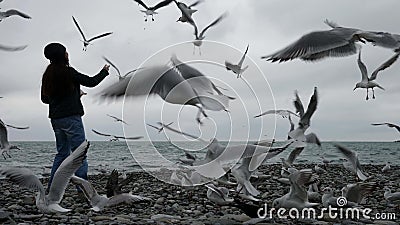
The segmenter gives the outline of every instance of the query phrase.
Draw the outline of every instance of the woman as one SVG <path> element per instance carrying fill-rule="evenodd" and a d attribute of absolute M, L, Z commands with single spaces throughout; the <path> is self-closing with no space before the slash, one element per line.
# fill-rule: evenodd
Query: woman
<path fill-rule="evenodd" d="M 65 47 L 59 43 L 50 43 L 44 49 L 44 56 L 51 61 L 44 73 L 42 78 L 41 95 L 42 102 L 49 105 L 49 115 L 56 139 L 57 152 L 53 164 L 47 190 L 49 190 L 54 174 L 64 159 L 82 143 L 85 139 L 85 134 L 83 124 L 81 118 L 84 114 L 84 110 L 80 98 L 83 92 L 80 89 L 80 85 L 88 87 L 95 87 L 108 75 L 109 65 L 105 65 L 97 75 L 90 77 L 82 74 L 78 72 L 73 68 L 69 66 L 69 61 L 68 54 Z M 87 179 L 88 164 L 86 158 L 83 165 L 77 170 L 75 174 L 83 179 Z"/>

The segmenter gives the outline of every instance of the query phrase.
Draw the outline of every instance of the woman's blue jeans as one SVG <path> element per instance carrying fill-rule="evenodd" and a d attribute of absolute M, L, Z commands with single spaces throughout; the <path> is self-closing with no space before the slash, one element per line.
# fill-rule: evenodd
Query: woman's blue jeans
<path fill-rule="evenodd" d="M 54 160 L 49 181 L 48 186 L 48 191 L 56 171 L 64 160 L 81 144 L 85 141 L 85 133 L 82 121 L 81 116 L 77 115 L 61 118 L 51 119 L 51 123 L 55 134 L 56 142 L 57 153 Z M 76 171 L 75 175 L 84 179 L 87 180 L 88 164 L 86 159 L 85 159 L 82 166 Z"/>

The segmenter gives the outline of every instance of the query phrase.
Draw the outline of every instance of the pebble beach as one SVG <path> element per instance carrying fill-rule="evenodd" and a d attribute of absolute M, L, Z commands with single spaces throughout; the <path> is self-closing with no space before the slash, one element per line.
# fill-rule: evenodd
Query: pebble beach
<path fill-rule="evenodd" d="M 197 225 L 208 224 L 242 224 L 248 222 L 251 218 L 246 215 L 239 209 L 229 206 L 218 206 L 208 200 L 206 194 L 207 188 L 203 186 L 188 188 L 165 183 L 142 171 L 143 172 L 133 172 L 136 179 L 122 189 L 127 192 L 132 191 L 133 194 L 144 196 L 152 199 L 151 201 L 127 205 L 121 205 L 111 208 L 107 208 L 100 212 L 91 211 L 90 206 L 83 198 L 78 198 L 75 187 L 70 184 L 60 205 L 73 211 L 64 214 L 44 215 L 37 210 L 33 199 L 35 193 L 24 188 L 16 186 L 4 179 L 0 180 L 0 223 L 5 224 L 193 224 Z M 372 177 L 370 181 L 376 182 L 378 187 L 374 194 L 367 197 L 367 202 L 361 206 L 372 209 L 371 215 L 378 213 L 396 214 L 396 218 L 388 220 L 361 219 L 357 220 L 342 220 L 326 217 L 315 219 L 287 219 L 277 218 L 260 222 L 257 224 L 400 224 L 400 212 L 399 207 L 389 205 L 384 198 L 383 188 L 387 186 L 394 192 L 400 191 L 400 166 L 392 166 L 391 170 L 384 174 L 380 171 L 384 165 L 363 165 L 363 169 Z M 259 197 L 262 201 L 260 205 L 265 203 L 271 208 L 273 200 L 289 192 L 289 186 L 280 183 L 275 179 L 280 177 L 280 171 L 281 165 L 277 164 L 260 166 L 259 171 L 265 174 L 268 178 L 258 181 L 257 188 L 261 193 Z M 326 165 L 326 173 L 319 175 L 320 189 L 329 186 L 335 190 L 335 196 L 341 196 L 341 188 L 347 184 L 357 182 L 356 177 L 339 165 Z M 109 173 L 90 175 L 89 179 L 100 194 L 105 194 L 105 187 Z M 314 168 L 313 164 L 297 164 L 295 168 Z M 42 183 L 47 184 L 47 179 L 43 178 Z M 316 207 L 317 211 L 321 209 L 321 205 Z"/>

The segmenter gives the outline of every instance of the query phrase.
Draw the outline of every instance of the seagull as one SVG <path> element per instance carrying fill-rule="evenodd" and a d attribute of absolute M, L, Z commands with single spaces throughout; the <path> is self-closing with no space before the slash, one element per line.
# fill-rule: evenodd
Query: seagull
<path fill-rule="evenodd" d="M 375 191 L 376 191 L 378 187 L 376 183 L 374 182 L 366 182 L 368 183 L 362 182 L 357 182 L 359 183 L 352 184 L 348 184 L 344 187 L 342 189 L 342 195 L 344 198 L 345 196 L 348 201 L 358 203 L 356 204 L 364 203 L 364 199 L 367 195 L 371 194 Z"/>
<path fill-rule="evenodd" d="M 87 46 L 91 43 L 90 42 L 96 39 L 98 39 L 109 35 L 113 33 L 111 32 L 104 33 L 89 39 L 90 40 L 87 40 L 83 32 L 75 18 L 72 15 L 72 18 L 81 35 L 83 39 L 83 50 L 85 51 L 87 50 Z"/>
<path fill-rule="evenodd" d="M 249 45 L 247 45 L 247 47 L 242 57 L 237 65 L 235 65 L 227 61 L 225 61 L 225 66 L 228 71 L 230 70 L 234 73 L 237 74 L 237 78 L 240 78 L 242 74 L 248 67 L 248 65 L 243 68 L 242 69 L 242 65 L 245 59 L 246 55 L 248 51 Z"/>
<path fill-rule="evenodd" d="M 125 79 L 108 87 L 102 91 L 101 96 L 105 98 L 129 96 L 135 97 L 152 95 L 157 94 L 165 101 L 172 104 L 187 105 L 191 105 L 199 109 L 196 119 L 199 124 L 202 124 L 200 117 L 202 113 L 206 118 L 207 116 L 204 110 L 222 111 L 226 111 L 229 103 L 229 97 L 222 95 L 215 95 L 209 85 L 211 82 L 203 74 L 201 77 L 195 78 L 181 70 L 164 65 L 158 65 L 150 67 L 144 68 L 137 72 L 129 79 Z"/>
<path fill-rule="evenodd" d="M 78 168 L 82 165 L 83 161 L 86 157 L 87 152 L 90 144 L 85 140 L 81 145 L 66 158 L 61 164 L 55 173 L 54 177 L 47 195 L 45 193 L 45 188 L 36 175 L 34 175 L 31 169 L 23 168 L 0 168 L 0 174 L 5 176 L 18 185 L 26 187 L 33 190 L 37 191 L 36 204 L 39 210 L 43 213 L 54 213 L 61 212 L 63 213 L 71 211 L 70 209 L 65 209 L 59 205 L 65 192 L 67 186 L 70 179 Z"/>
<path fill-rule="evenodd" d="M 381 171 L 384 173 L 388 172 L 391 168 L 390 165 L 390 164 L 388 161 L 384 167 L 383 167 Z"/>
<path fill-rule="evenodd" d="M 296 209 L 311 208 L 316 206 L 320 203 L 313 203 L 309 202 L 307 192 L 305 186 L 311 182 L 313 178 L 312 169 L 306 169 L 298 170 L 293 168 L 289 168 L 289 179 L 291 187 L 289 192 L 283 196 L 274 200 L 271 206 L 276 209 L 279 208 L 298 208 Z"/>
<path fill-rule="evenodd" d="M 280 158 L 282 161 L 283 167 L 288 168 L 292 167 L 293 163 L 295 160 L 301 153 L 304 149 L 304 147 L 298 147 L 294 149 L 293 149 L 291 153 L 289 155 L 287 159 L 281 158 Z"/>
<path fill-rule="evenodd" d="M 152 7 L 149 7 L 140 0 L 133 0 L 136 2 L 146 9 L 147 10 L 139 10 L 144 13 L 145 13 L 145 21 L 147 21 L 147 17 L 150 16 L 152 17 L 152 21 L 154 21 L 153 15 L 154 16 L 155 14 L 159 14 L 155 11 L 158 9 L 165 6 L 169 5 L 173 0 L 166 0 L 162 1 L 156 5 Z"/>
<path fill-rule="evenodd" d="M 289 110 L 277 109 L 279 110 L 269 110 L 258 115 L 254 116 L 254 118 L 261 117 L 265 115 L 274 114 L 276 114 L 282 116 L 282 118 L 286 118 L 290 115 L 294 115 L 294 116 L 298 117 L 300 116 L 295 113 Z"/>
<path fill-rule="evenodd" d="M 155 126 L 151 124 L 146 123 L 147 125 L 157 130 L 159 134 L 160 133 L 164 130 L 164 127 L 163 126 L 159 127 Z M 167 124 L 164 126 L 169 126 L 173 124 L 173 122 L 171 122 Z"/>
<path fill-rule="evenodd" d="M 143 138 L 143 136 L 128 137 L 120 136 L 113 135 L 109 134 L 101 133 L 93 129 L 92 130 L 93 132 L 99 135 L 108 137 L 112 137 L 113 138 L 109 141 L 118 141 L 120 139 L 131 140 L 135 140 Z"/>
<path fill-rule="evenodd" d="M 195 52 L 195 48 L 196 46 L 199 48 L 199 52 L 200 56 L 201 54 L 200 46 L 202 45 L 202 41 L 203 41 L 205 37 L 204 35 L 207 30 L 213 26 L 217 24 L 223 19 L 227 16 L 227 13 L 225 13 L 223 14 L 207 26 L 200 32 L 200 34 L 198 33 L 198 29 L 197 25 L 194 24 L 194 31 L 195 39 L 193 42 L 194 45 L 193 50 L 193 55 Z"/>
<path fill-rule="evenodd" d="M 18 46 L 8 46 L 0 44 L 0 50 L 13 52 L 14 51 L 21 51 L 25 49 L 28 45 Z"/>
<path fill-rule="evenodd" d="M 29 129 L 29 126 L 22 127 L 10 125 L 9 124 L 5 124 L 5 126 L 16 129 Z"/>
<path fill-rule="evenodd" d="M 109 198 L 103 195 L 99 195 L 90 182 L 74 175 L 71 179 L 72 183 L 73 183 L 77 185 L 82 189 L 85 196 L 88 200 L 92 206 L 92 210 L 97 212 L 101 211 L 105 208 L 107 207 L 111 207 L 122 203 L 134 203 L 146 201 L 150 201 L 150 199 L 149 198 L 136 195 L 132 195 L 131 193 L 123 193 L 116 195 L 113 196 Z"/>
<path fill-rule="evenodd" d="M 107 114 L 106 115 L 114 119 L 116 123 L 117 122 L 121 122 L 127 125 L 128 125 L 125 121 L 115 116 L 114 116 Z"/>
<path fill-rule="evenodd" d="M 109 64 L 117 71 L 119 80 L 123 80 L 124 79 L 130 74 L 135 72 L 141 68 L 137 69 L 134 69 L 130 71 L 129 71 L 125 74 L 122 76 L 119 69 L 115 66 L 116 65 L 109 60 L 109 59 L 104 56 L 103 55 L 103 59 Z"/>
<path fill-rule="evenodd" d="M 117 170 L 115 168 L 111 173 L 108 179 L 106 186 L 106 196 L 110 198 L 111 197 L 120 194 L 122 194 L 122 190 L 121 192 L 122 187 L 128 184 L 133 180 L 134 176 L 133 174 L 132 174 L 128 177 L 123 178 L 123 180 L 119 181 L 119 174 Z"/>
<path fill-rule="evenodd" d="M 229 197 L 229 189 L 225 187 L 218 187 L 211 183 L 204 185 L 208 188 L 207 193 L 207 198 L 218 205 L 228 205 L 232 203 L 233 203 L 234 199 Z"/>
<path fill-rule="evenodd" d="M 9 144 L 8 140 L 8 136 L 7 127 L 5 126 L 10 126 L 5 124 L 4 123 L 0 118 L 0 151 L 5 160 L 6 159 L 7 159 L 6 157 L 12 158 L 11 157 L 8 152 L 13 149 L 21 150 L 20 149 L 20 148 L 16 146 L 12 145 Z"/>
<path fill-rule="evenodd" d="M 254 201 L 258 201 L 260 200 L 253 197 L 256 196 L 260 194 L 260 192 L 254 187 L 250 181 L 251 175 L 253 174 L 254 170 L 253 171 L 249 170 L 249 166 L 252 159 L 253 158 L 245 158 L 240 160 L 242 161 L 240 162 L 234 166 L 231 170 L 232 175 L 236 178 L 238 185 L 236 190 L 244 196 L 245 198 L 250 199 Z"/>
<path fill-rule="evenodd" d="M 313 115 L 317 108 L 318 100 L 317 88 L 315 86 L 314 91 L 314 92 L 311 98 L 306 112 L 304 112 L 304 108 L 302 103 L 298 95 L 297 90 L 295 93 L 296 98 L 294 102 L 294 104 L 296 108 L 296 112 L 299 113 L 300 119 L 299 123 L 297 128 L 289 132 L 288 137 L 296 141 L 295 146 L 298 147 L 305 147 L 307 142 L 308 143 L 313 143 L 319 145 L 317 146 L 321 146 L 320 140 L 318 138 L 315 133 L 310 133 L 306 135 L 305 136 L 305 131 L 309 128 L 310 124 L 311 116 Z"/>
<path fill-rule="evenodd" d="M 333 22 L 327 20 L 323 21 L 332 28 L 331 30 L 315 31 L 304 35 L 299 39 L 285 48 L 270 55 L 260 57 L 272 62 L 283 62 L 299 58 L 305 61 L 314 61 L 329 57 L 342 57 L 356 54 L 359 47 L 361 47 L 355 42 L 359 41 L 365 43 L 365 42 L 362 38 L 365 32 L 358 29 L 348 28 L 339 26 Z"/>
<path fill-rule="evenodd" d="M 180 22 L 184 23 L 187 22 L 193 25 L 195 25 L 195 23 L 192 17 L 192 14 L 196 12 L 197 12 L 197 10 L 191 8 L 193 7 L 204 1 L 205 0 L 199 0 L 193 3 L 188 6 L 185 3 L 174 0 L 174 1 L 181 12 L 183 14 L 178 19 L 176 22 Z"/>
<path fill-rule="evenodd" d="M 374 123 L 370 125 L 376 126 L 385 125 L 391 128 L 395 128 L 399 133 L 400 131 L 400 126 L 392 123 L 388 123 L 387 122 L 383 123 Z"/>
<path fill-rule="evenodd" d="M 379 72 L 391 66 L 398 58 L 400 54 L 400 52 L 391 57 L 390 59 L 386 61 L 381 65 L 374 71 L 373 72 L 369 78 L 368 75 L 367 69 L 365 65 L 361 60 L 361 51 L 360 49 L 358 60 L 358 65 L 360 69 L 362 77 L 362 78 L 361 82 L 358 82 L 353 90 L 355 90 L 358 88 L 364 88 L 367 90 L 367 94 L 366 99 L 367 101 L 369 98 L 368 93 L 368 89 L 372 89 L 373 97 L 373 99 L 375 99 L 374 90 L 375 87 L 385 90 L 385 89 L 375 82 L 373 81 L 376 79 Z"/>
<path fill-rule="evenodd" d="M 389 187 L 385 187 L 384 189 L 385 193 L 384 191 L 384 197 L 387 201 L 389 204 L 396 205 L 400 205 L 400 192 L 398 192 L 392 193 Z"/>
<path fill-rule="evenodd" d="M 371 43 L 375 46 L 376 46 L 393 49 L 397 53 L 400 49 L 400 35 L 386 32 L 379 32 L 369 31 L 371 32 L 366 32 L 362 35 L 365 40 Z"/>
<path fill-rule="evenodd" d="M 26 19 L 30 19 L 32 18 L 28 15 L 19 11 L 14 9 L 9 9 L 11 10 L 4 11 L 0 11 L 0 22 L 4 19 L 9 17 L 12 16 L 19 16 Z"/>
<path fill-rule="evenodd" d="M 351 166 L 353 172 L 357 175 L 360 180 L 364 181 L 368 179 L 369 178 L 365 175 L 364 174 L 361 168 L 361 166 L 358 159 L 358 155 L 356 152 L 342 146 L 338 144 L 334 144 L 337 149 L 345 156 Z"/>
<path fill-rule="evenodd" d="M 344 204 L 342 205 L 341 206 L 342 202 L 338 200 L 339 198 L 333 196 L 334 192 L 332 188 L 328 187 L 326 187 L 322 190 L 323 192 L 323 194 L 321 198 L 321 201 L 324 207 L 327 208 L 330 206 L 333 207 L 348 207 L 346 208 L 353 207 L 357 207 L 358 205 L 357 203 L 349 201 L 343 201 Z"/>

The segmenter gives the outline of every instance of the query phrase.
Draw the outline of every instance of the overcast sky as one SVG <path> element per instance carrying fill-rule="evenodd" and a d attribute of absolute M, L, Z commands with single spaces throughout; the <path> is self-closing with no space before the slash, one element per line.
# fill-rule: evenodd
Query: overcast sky
<path fill-rule="evenodd" d="M 55 140 L 48 117 L 48 106 L 41 103 L 40 98 L 41 77 L 48 63 L 43 54 L 43 47 L 50 42 L 62 42 L 69 53 L 71 66 L 87 75 L 95 75 L 104 65 L 103 54 L 118 66 L 122 73 L 146 64 L 167 64 L 169 55 L 175 52 L 181 61 L 197 61 L 192 66 L 200 70 L 220 86 L 230 88 L 224 93 L 237 97 L 231 103 L 230 112 L 209 112 L 210 117 L 201 128 L 206 139 L 216 134 L 216 138 L 240 140 L 247 139 L 272 138 L 276 126 L 276 139 L 285 139 L 289 126 L 287 120 L 273 116 L 266 116 L 262 119 L 253 119 L 254 115 L 273 108 L 293 110 L 294 89 L 298 91 L 303 103 L 307 105 L 314 87 L 318 87 L 320 101 L 310 129 L 324 141 L 350 141 L 354 140 L 389 141 L 400 139 L 399 133 L 387 127 L 374 127 L 369 124 L 376 122 L 391 122 L 399 124 L 400 66 L 398 62 L 381 74 L 376 81 L 387 90 L 376 90 L 376 99 L 365 100 L 365 90 L 352 90 L 361 77 L 357 64 L 357 55 L 340 58 L 330 58 L 314 63 L 308 63 L 298 60 L 277 64 L 264 61 L 259 58 L 277 51 L 311 31 L 329 29 L 322 21 L 329 19 L 343 26 L 367 30 L 400 33 L 398 24 L 400 1 L 344 0 L 331 1 L 319 0 L 296 1 L 274 0 L 206 0 L 197 6 L 198 11 L 193 16 L 200 29 L 225 12 L 230 13 L 221 23 L 207 31 L 206 39 L 214 42 L 204 44 L 201 55 L 192 53 L 192 44 L 187 42 L 193 40 L 193 27 L 175 22 L 180 15 L 178 8 L 173 4 L 159 10 L 154 21 L 145 22 L 140 6 L 132 0 L 111 1 L 107 0 L 66 1 L 56 0 L 4 0 L 0 5 L 1 10 L 17 9 L 30 15 L 33 19 L 27 20 L 16 16 L 0 21 L 0 44 L 15 46 L 28 44 L 28 48 L 19 52 L 0 51 L 0 97 L 0 117 L 5 123 L 23 126 L 28 125 L 31 129 L 22 131 L 10 130 L 9 140 Z M 190 106 L 182 107 L 164 103 L 158 96 L 147 99 L 133 99 L 99 102 L 97 94 L 107 86 L 118 81 L 115 70 L 110 68 L 111 75 L 95 88 L 81 88 L 89 94 L 82 98 L 86 113 L 83 118 L 88 140 L 107 140 L 92 133 L 91 128 L 106 133 L 123 134 L 123 127 L 105 115 L 110 114 L 124 118 L 130 124 L 124 128 L 128 136 L 141 135 L 159 140 L 165 140 L 164 136 L 145 126 L 145 122 L 154 124 L 162 118 L 165 122 L 175 121 L 183 130 L 198 134 L 199 130 L 195 120 L 196 109 Z M 390 50 L 363 44 L 363 60 L 371 72 L 393 54 Z M 250 67 L 243 75 L 245 81 L 238 79 L 221 66 L 225 59 L 237 63 L 247 44 L 251 44 L 244 64 Z M 112 30 L 112 35 L 95 41 L 83 52 L 81 38 L 70 16 L 75 17 L 88 38 Z M 155 5 L 158 1 L 144 0 L 149 5 Z M 198 63 L 201 59 L 211 63 Z"/>

